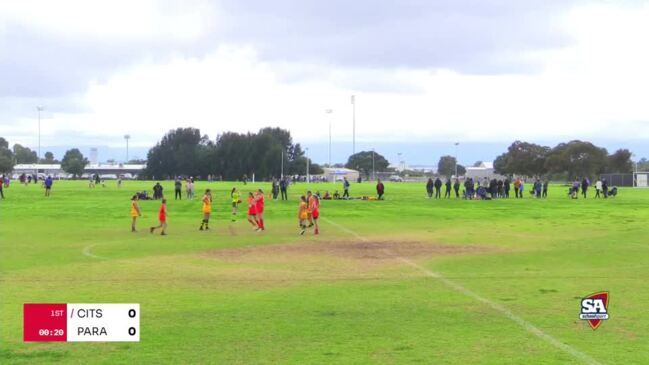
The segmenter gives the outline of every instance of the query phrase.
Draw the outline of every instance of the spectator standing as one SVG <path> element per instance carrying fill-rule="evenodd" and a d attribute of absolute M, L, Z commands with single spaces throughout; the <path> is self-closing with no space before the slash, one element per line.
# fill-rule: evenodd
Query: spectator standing
<path fill-rule="evenodd" d="M 543 183 L 542 192 L 542 196 L 543 198 L 547 198 L 548 194 L 549 181 L 547 178 Z"/>
<path fill-rule="evenodd" d="M 509 198 L 509 195 L 511 187 L 511 183 L 509 179 L 510 178 L 506 178 L 503 184 L 504 190 L 504 196 L 505 198 Z"/>
<path fill-rule="evenodd" d="M 582 194 L 584 198 L 587 198 L 587 192 L 589 185 L 590 187 L 590 182 L 588 178 L 586 177 L 585 176 L 582 180 L 581 185 Z"/>
<path fill-rule="evenodd" d="M 182 198 L 182 183 L 180 179 L 181 178 L 176 178 L 174 185 L 175 189 L 175 200 L 181 200 Z"/>
<path fill-rule="evenodd" d="M 344 177 L 343 180 L 343 188 L 344 192 L 343 195 L 343 199 L 349 199 L 349 190 L 350 184 L 346 177 Z"/>
<path fill-rule="evenodd" d="M 605 199 L 609 198 L 608 197 L 608 181 L 607 183 L 606 179 L 602 179 L 602 191 Z"/>
<path fill-rule="evenodd" d="M 287 178 L 284 178 L 280 180 L 280 184 L 281 198 L 283 200 L 287 200 L 287 193 L 288 183 Z"/>
<path fill-rule="evenodd" d="M 444 197 L 446 198 L 450 198 L 451 196 L 451 190 L 452 184 L 450 178 L 447 178 L 446 182 L 445 183 L 445 193 Z"/>
<path fill-rule="evenodd" d="M 0 199 L 4 199 L 3 186 L 5 182 L 5 178 L 3 174 L 0 178 Z"/>
<path fill-rule="evenodd" d="M 453 186 L 456 197 L 457 198 L 461 197 L 460 196 L 459 194 L 460 184 L 459 179 L 456 178 Z"/>
<path fill-rule="evenodd" d="M 51 189 L 53 184 L 53 180 L 51 176 L 49 174 L 44 181 L 45 191 L 45 196 L 48 197 L 51 195 Z"/>
<path fill-rule="evenodd" d="M 427 184 L 426 183 L 426 188 L 427 194 L 429 199 L 431 199 L 433 195 L 434 185 L 432 178 L 429 178 Z"/>
<path fill-rule="evenodd" d="M 381 180 L 382 179 L 378 179 L 377 182 L 376 189 L 378 197 L 379 200 L 383 200 L 384 190 L 384 185 Z"/>
<path fill-rule="evenodd" d="M 514 182 L 514 184 L 515 198 L 519 198 L 521 193 L 520 193 L 521 191 L 522 181 L 517 177 Z"/>
<path fill-rule="evenodd" d="M 434 184 L 435 188 L 435 197 L 436 199 L 440 199 L 441 197 L 441 193 L 442 181 L 438 178 L 437 177 Z"/>
<path fill-rule="evenodd" d="M 596 192 L 595 198 L 600 198 L 600 193 L 602 190 L 603 184 L 601 179 L 598 179 L 595 184 Z"/>
<path fill-rule="evenodd" d="M 276 178 L 273 178 L 272 181 L 272 185 L 271 189 L 273 198 L 274 200 L 278 200 L 278 197 L 280 189 L 279 184 Z"/>

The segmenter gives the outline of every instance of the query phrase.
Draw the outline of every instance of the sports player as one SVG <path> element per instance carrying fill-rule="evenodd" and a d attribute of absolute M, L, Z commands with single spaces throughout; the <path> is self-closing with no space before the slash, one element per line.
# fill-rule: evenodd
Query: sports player
<path fill-rule="evenodd" d="M 137 194 L 133 195 L 133 196 L 131 200 L 131 211 L 130 213 L 132 218 L 131 231 L 132 232 L 137 232 L 136 229 L 136 222 L 137 218 L 141 216 L 141 211 L 138 202 L 139 199 Z"/>
<path fill-rule="evenodd" d="M 303 194 L 300 198 L 300 200 L 298 212 L 298 216 L 300 231 L 300 235 L 304 235 L 306 228 L 306 222 L 308 218 L 308 206 L 306 198 Z"/>
<path fill-rule="evenodd" d="M 314 196 L 311 191 L 307 191 L 306 198 L 307 205 L 308 209 L 308 214 L 307 212 L 308 218 L 308 223 L 309 221 L 308 228 L 309 228 L 314 226 L 314 222 L 312 216 L 311 207 L 312 201 Z"/>
<path fill-rule="evenodd" d="M 256 230 L 260 231 L 264 231 L 265 230 L 265 226 L 263 217 L 264 209 L 264 195 L 262 189 L 258 189 L 255 199 L 256 200 L 256 204 L 257 220 L 259 228 Z"/>
<path fill-rule="evenodd" d="M 211 191 L 210 189 L 206 189 L 205 193 L 202 199 L 202 207 L 203 219 L 200 227 L 199 230 L 209 230 L 209 220 L 211 212 L 211 206 L 212 200 Z"/>
<path fill-rule="evenodd" d="M 257 218 L 256 201 L 254 194 L 250 191 L 248 198 L 248 220 L 251 224 L 255 230 L 259 229 Z"/>
<path fill-rule="evenodd" d="M 240 194 L 237 188 L 235 187 L 234 187 L 231 192 L 232 206 L 232 219 L 231 217 L 232 222 L 236 222 L 236 218 L 238 210 L 238 205 L 241 203 Z"/>
<path fill-rule="evenodd" d="M 150 233 L 154 233 L 155 229 L 161 228 L 161 235 L 166 235 L 167 219 L 167 210 L 166 199 L 162 199 L 161 204 L 159 211 L 159 225 L 154 227 L 150 227 Z"/>
<path fill-rule="evenodd" d="M 315 226 L 314 230 L 314 234 L 317 235 L 319 234 L 319 227 L 318 223 L 319 213 L 319 208 L 320 204 L 318 196 L 314 194 L 312 194 L 308 202 L 308 206 L 309 218 L 311 223 L 310 226 L 313 225 Z"/>

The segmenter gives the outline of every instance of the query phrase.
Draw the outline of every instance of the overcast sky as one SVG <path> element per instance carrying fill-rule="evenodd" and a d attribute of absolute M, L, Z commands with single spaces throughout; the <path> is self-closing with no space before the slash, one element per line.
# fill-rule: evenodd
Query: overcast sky
<path fill-rule="evenodd" d="M 352 94 L 356 95 L 357 137 L 358 142 L 475 143 L 511 142 L 515 139 L 558 142 L 573 139 L 618 141 L 641 140 L 649 137 L 649 2 L 634 1 L 506 0 L 365 0 L 149 1 L 25 0 L 0 2 L 0 137 L 34 147 L 37 143 L 37 105 L 43 105 L 42 144 L 54 146 L 92 145 L 123 146 L 123 134 L 130 134 L 132 146 L 151 146 L 169 129 L 181 126 L 197 127 L 212 138 L 224 131 L 254 131 L 266 125 L 288 128 L 297 141 L 314 144 L 328 138 L 328 121 L 333 123 L 333 141 L 351 141 Z"/>

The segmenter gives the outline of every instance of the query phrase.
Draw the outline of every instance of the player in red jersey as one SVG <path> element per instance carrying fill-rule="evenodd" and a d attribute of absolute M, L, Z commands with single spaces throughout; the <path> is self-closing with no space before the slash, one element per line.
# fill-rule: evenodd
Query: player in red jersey
<path fill-rule="evenodd" d="M 258 227 L 259 225 L 258 231 L 263 231 L 265 230 L 265 226 L 263 217 L 264 209 L 264 195 L 262 189 L 258 189 L 255 199 L 256 201 L 256 207 L 257 217 Z"/>
<path fill-rule="evenodd" d="M 317 235 L 319 234 L 319 227 L 318 223 L 319 213 L 320 202 L 318 196 L 308 191 L 309 196 L 308 203 L 309 218 L 311 221 L 310 225 L 314 225 L 314 234 Z"/>
<path fill-rule="evenodd" d="M 159 225 L 154 227 L 150 227 L 150 233 L 154 233 L 155 229 L 161 228 L 161 235 L 166 235 L 165 231 L 167 226 L 167 210 L 166 199 L 162 199 L 161 205 L 159 211 L 159 220 L 160 224 Z"/>
<path fill-rule="evenodd" d="M 257 217 L 256 202 L 254 194 L 250 191 L 248 198 L 248 220 L 251 224 L 255 230 L 259 228 L 257 220 Z"/>

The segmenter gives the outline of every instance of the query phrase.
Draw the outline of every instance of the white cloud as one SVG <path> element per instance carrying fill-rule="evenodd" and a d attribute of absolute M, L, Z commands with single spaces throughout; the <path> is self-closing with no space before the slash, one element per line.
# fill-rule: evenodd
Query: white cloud
<path fill-rule="evenodd" d="M 313 63 L 296 64 L 263 62 L 254 48 L 236 44 L 219 46 L 202 58 L 185 58 L 181 54 L 166 64 L 140 63 L 104 82 L 91 84 L 84 98 L 90 112 L 82 114 L 55 114 L 45 132 L 54 135 L 72 130 L 105 135 L 107 144 L 122 145 L 121 136 L 126 133 L 133 135 L 133 144 L 150 145 L 169 129 L 181 126 L 194 126 L 213 137 L 223 131 L 253 131 L 265 126 L 280 126 L 291 130 L 298 141 L 314 141 L 326 138 L 328 129 L 324 109 L 333 108 L 334 138 L 349 140 L 351 135 L 351 93 L 357 94 L 357 135 L 359 140 L 510 141 L 514 139 L 547 140 L 582 138 L 649 138 L 649 111 L 646 107 L 646 88 L 649 83 L 649 43 L 645 40 L 649 32 L 649 6 L 619 8 L 611 4 L 575 8 L 556 23 L 575 39 L 570 47 L 548 51 L 529 52 L 525 57 L 544 66 L 541 73 L 526 75 L 464 75 L 451 70 L 368 69 L 335 68 Z M 73 34 L 91 32 L 111 36 L 150 36 L 156 32 L 155 19 L 147 18 L 154 3 L 129 2 L 129 6 L 137 6 L 132 19 L 126 15 L 123 30 L 115 30 L 110 22 L 94 24 L 61 13 L 73 26 L 61 25 L 62 19 L 52 23 L 40 14 L 35 21 L 44 28 Z M 108 12 L 107 20 L 117 17 L 110 6 L 87 11 Z M 187 37 L 201 32 L 200 20 L 195 28 L 189 27 Z M 196 13 L 176 21 L 193 23 Z M 633 126 L 632 131 L 616 127 L 620 125 Z M 24 13 L 19 9 L 12 12 L 19 17 Z M 57 11 L 53 5 L 43 11 Z M 80 1 L 79 6 L 92 7 Z"/>
<path fill-rule="evenodd" d="M 51 33 L 55 35 L 76 39 L 99 39 L 138 41 L 159 39 L 176 40 L 193 40 L 205 33 L 208 27 L 212 26 L 220 20 L 215 17 L 214 7 L 205 3 L 195 3 L 192 7 L 182 6 L 181 2 L 168 2 L 149 0 L 130 1 L 126 0 L 97 1 L 75 0 L 26 0 L 24 1 L 3 1 L 0 10 L 0 21 L 5 22 L 14 22 L 36 30 L 45 34 Z M 206 18 L 209 12 L 210 21 Z"/>

